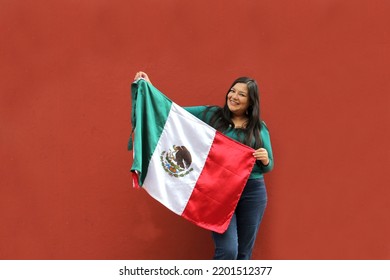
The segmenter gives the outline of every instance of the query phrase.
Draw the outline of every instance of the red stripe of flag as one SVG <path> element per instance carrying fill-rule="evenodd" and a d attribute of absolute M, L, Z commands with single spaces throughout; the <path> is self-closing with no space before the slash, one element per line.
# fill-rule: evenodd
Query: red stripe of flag
<path fill-rule="evenodd" d="M 220 233 L 222 233 L 227 229 L 239 199 L 251 172 L 255 161 L 253 154 L 254 150 L 229 138 L 217 131 L 204 167 L 199 177 L 185 209 L 181 215 L 201 227 Z"/>

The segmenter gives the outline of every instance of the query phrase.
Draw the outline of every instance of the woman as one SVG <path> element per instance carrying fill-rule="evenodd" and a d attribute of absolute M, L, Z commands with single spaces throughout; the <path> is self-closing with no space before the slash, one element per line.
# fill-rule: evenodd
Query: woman
<path fill-rule="evenodd" d="M 213 106 L 207 106 L 185 107 L 186 110 L 209 124 L 229 137 L 255 149 L 253 155 L 256 159 L 256 163 L 251 173 L 237 206 L 229 226 L 227 230 L 222 234 L 214 232 L 212 234 L 215 247 L 214 259 L 223 259 L 227 260 L 236 259 L 250 259 L 259 227 L 264 213 L 267 202 L 267 195 L 264 181 L 263 174 L 272 170 L 273 166 L 273 157 L 269 133 L 265 123 L 260 120 L 260 109 L 258 89 L 256 81 L 247 77 L 242 77 L 235 80 L 229 89 L 225 97 L 225 104 L 223 107 Z M 151 81 L 145 72 L 139 72 L 135 75 L 135 79 L 142 78 L 149 82 Z"/>

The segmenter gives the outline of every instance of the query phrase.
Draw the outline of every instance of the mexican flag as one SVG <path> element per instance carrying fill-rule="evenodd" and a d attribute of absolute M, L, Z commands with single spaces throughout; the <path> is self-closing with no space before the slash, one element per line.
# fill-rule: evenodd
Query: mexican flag
<path fill-rule="evenodd" d="M 134 134 L 134 140 L 130 136 L 129 149 L 133 149 L 134 160 L 131 169 L 134 187 L 141 187 L 151 196 L 172 211 L 199 226 L 222 234 L 227 229 L 241 194 L 255 162 L 253 155 L 253 149 L 227 137 L 191 114 L 173 102 L 151 84 L 141 79 L 132 83 L 132 123 Z"/>

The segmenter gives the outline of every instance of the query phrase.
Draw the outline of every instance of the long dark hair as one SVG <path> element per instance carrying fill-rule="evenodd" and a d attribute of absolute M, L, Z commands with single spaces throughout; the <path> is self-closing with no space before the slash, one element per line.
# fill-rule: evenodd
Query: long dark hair
<path fill-rule="evenodd" d="M 231 89 L 235 84 L 240 83 L 244 83 L 248 86 L 249 105 L 247 112 L 248 121 L 245 128 L 238 129 L 239 136 L 242 143 L 251 147 L 255 149 L 262 147 L 262 141 L 260 136 L 261 126 L 262 122 L 260 116 L 260 101 L 257 83 L 255 80 L 248 77 L 240 77 L 234 81 L 227 91 L 225 98 L 225 105 L 222 107 L 214 106 L 210 106 L 206 109 L 205 114 L 213 108 L 211 117 L 209 120 L 209 124 L 219 131 L 224 132 L 235 126 L 231 119 L 232 118 L 232 114 L 227 105 L 228 99 L 228 95 Z"/>

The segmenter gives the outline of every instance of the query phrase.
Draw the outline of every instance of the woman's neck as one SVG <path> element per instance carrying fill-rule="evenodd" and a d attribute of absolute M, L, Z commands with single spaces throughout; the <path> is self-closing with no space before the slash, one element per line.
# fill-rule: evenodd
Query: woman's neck
<path fill-rule="evenodd" d="M 231 119 L 234 124 L 235 128 L 245 128 L 247 124 L 248 119 L 247 116 L 243 115 L 241 116 L 233 116 Z"/>

